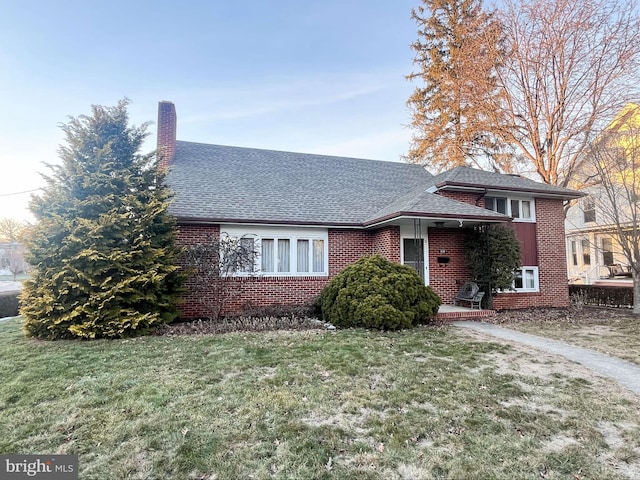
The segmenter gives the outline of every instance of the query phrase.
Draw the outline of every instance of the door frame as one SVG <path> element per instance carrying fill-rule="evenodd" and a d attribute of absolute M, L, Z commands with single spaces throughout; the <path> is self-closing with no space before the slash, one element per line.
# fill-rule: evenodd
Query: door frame
<path fill-rule="evenodd" d="M 425 232 L 420 239 L 423 240 L 423 251 L 424 279 L 425 285 L 429 285 L 430 281 L 429 276 L 430 271 L 429 266 L 429 249 L 428 236 Z M 413 234 L 409 235 L 401 232 L 400 241 L 400 259 L 402 264 L 405 265 L 404 250 L 404 241 L 409 240 L 413 241 L 415 238 Z"/>

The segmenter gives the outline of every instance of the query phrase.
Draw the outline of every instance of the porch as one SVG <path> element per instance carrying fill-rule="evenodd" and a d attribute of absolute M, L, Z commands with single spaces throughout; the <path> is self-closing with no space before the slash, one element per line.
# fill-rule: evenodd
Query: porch
<path fill-rule="evenodd" d="M 597 264 L 590 268 L 577 269 L 569 270 L 568 275 L 569 283 L 572 284 L 626 286 L 632 286 L 633 282 L 632 275 L 628 266 L 619 264 L 607 265 Z"/>
<path fill-rule="evenodd" d="M 447 305 L 443 304 L 439 308 L 438 314 L 436 316 L 436 320 L 445 321 L 452 321 L 462 319 L 481 319 L 495 315 L 495 310 L 481 310 L 468 308 L 459 306 Z"/>

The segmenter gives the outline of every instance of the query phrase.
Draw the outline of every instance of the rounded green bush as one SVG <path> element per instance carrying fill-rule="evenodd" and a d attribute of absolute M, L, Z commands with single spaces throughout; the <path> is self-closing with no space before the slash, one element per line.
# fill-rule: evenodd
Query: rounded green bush
<path fill-rule="evenodd" d="M 330 281 L 320 294 L 319 303 L 324 320 L 340 327 L 359 327 L 386 330 L 404 329 L 427 322 L 437 314 L 438 308 L 442 302 L 440 298 L 430 287 L 426 286 L 416 271 L 408 266 L 393 263 L 378 255 L 365 257 L 346 268 Z"/>

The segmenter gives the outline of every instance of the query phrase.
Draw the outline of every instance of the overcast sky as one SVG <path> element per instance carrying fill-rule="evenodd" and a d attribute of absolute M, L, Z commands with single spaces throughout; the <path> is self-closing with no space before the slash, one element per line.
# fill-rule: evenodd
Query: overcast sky
<path fill-rule="evenodd" d="M 0 118 L 0 217 L 26 218 L 29 194 L 14 193 L 36 189 L 43 183 L 38 173 L 47 171 L 42 162 L 57 163 L 57 146 L 63 141 L 59 125 L 70 117 L 90 113 L 90 104 L 114 105 L 125 96 L 133 102 L 129 108 L 131 123 L 153 122 L 145 151 L 154 150 L 158 100 L 174 101 L 178 116 L 178 140 L 399 161 L 407 151 L 410 137 L 409 116 L 405 103 L 414 86 L 404 78 L 413 69 L 410 45 L 416 37 L 416 26 L 409 16 L 420 0 L 212 0 L 206 1 L 124 0 L 0 0 L 0 92 L 3 109 Z"/>

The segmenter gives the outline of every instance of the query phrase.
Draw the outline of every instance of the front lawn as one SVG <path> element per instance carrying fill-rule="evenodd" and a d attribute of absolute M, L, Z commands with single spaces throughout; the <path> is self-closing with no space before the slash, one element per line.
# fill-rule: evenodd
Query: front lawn
<path fill-rule="evenodd" d="M 147 337 L 129 340 L 84 342 L 76 341 L 41 342 L 23 338 L 18 319 L 0 323 L 0 453 L 79 453 L 81 479 L 318 479 L 565 479 L 640 478 L 640 399 L 622 388 L 558 358 L 476 340 L 456 328 L 428 328 L 385 334 L 360 330 L 283 332 L 172 337 Z"/>

